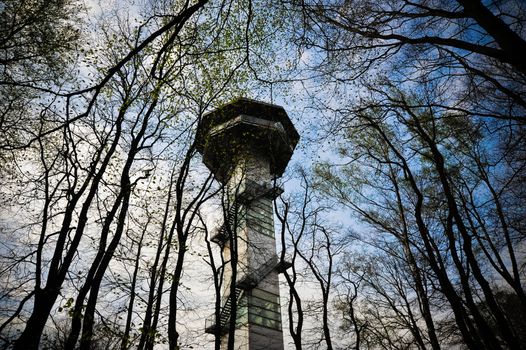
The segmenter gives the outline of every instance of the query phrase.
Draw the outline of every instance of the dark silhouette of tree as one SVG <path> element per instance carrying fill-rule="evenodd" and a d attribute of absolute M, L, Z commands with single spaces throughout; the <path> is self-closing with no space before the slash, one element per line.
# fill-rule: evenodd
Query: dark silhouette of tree
<path fill-rule="evenodd" d="M 184 240 L 193 232 L 195 217 L 207 194 L 209 179 L 200 187 L 189 175 L 195 166 L 192 142 L 195 123 L 212 102 L 229 87 L 234 91 L 241 85 L 233 79 L 244 61 L 242 56 L 233 56 L 232 51 L 241 52 L 226 40 L 218 40 L 227 29 L 221 28 L 212 8 L 209 13 L 203 10 L 204 2 L 169 8 L 171 14 L 160 19 L 155 14 L 134 30 L 124 19 L 116 29 L 109 27 L 102 30 L 109 51 L 97 57 L 109 70 L 100 68 L 95 85 L 65 93 L 38 85 L 18 87 L 53 96 L 52 102 L 40 111 L 37 132 L 31 131 L 6 143 L 4 149 L 14 155 L 11 165 L 19 164 L 16 156 L 28 154 L 28 160 L 34 168 L 34 179 L 20 180 L 26 175 L 14 167 L 10 174 L 19 194 L 6 187 L 4 194 L 19 199 L 14 208 L 23 206 L 25 200 L 34 202 L 36 223 L 27 226 L 29 247 L 25 250 L 20 246 L 5 258 L 12 259 L 3 271 L 5 278 L 34 264 L 34 269 L 28 268 L 22 284 L 7 288 L 5 293 L 12 301 L 1 326 L 2 331 L 15 330 L 21 325 L 24 329 L 13 348 L 36 348 L 46 324 L 63 290 L 73 287 L 79 289 L 73 304 L 67 303 L 72 322 L 65 348 L 75 348 L 79 339 L 81 348 L 89 348 L 93 345 L 95 323 L 105 318 L 97 311 L 116 252 L 123 243 L 138 194 L 168 152 L 160 151 L 178 149 L 182 154 L 181 163 L 174 168 L 173 201 L 167 201 L 156 264 L 151 276 L 152 283 L 140 345 L 151 349 L 155 343 L 167 275 L 171 279 L 169 323 L 171 348 L 177 348 L 176 314 L 178 309 L 177 296 L 186 248 Z M 134 300 L 140 300 L 133 287 L 131 291 L 124 337 L 129 339 L 133 315 L 141 312 L 134 306 Z M 38 195 L 31 199 L 24 190 L 22 181 L 27 181 Z M 198 11 L 212 19 L 209 23 L 191 16 Z M 171 215 L 175 216 L 170 237 L 165 237 Z M 92 257 L 85 251 L 90 240 L 95 253 Z M 181 246 L 170 252 L 173 236 Z M 133 280 L 137 278 L 140 268 L 138 255 Z M 40 229 L 37 246 L 33 238 L 35 229 Z M 169 128 L 175 118 L 182 120 L 173 129 Z M 216 31 L 217 36 L 211 38 L 208 25 Z M 199 79 L 201 84 L 187 83 L 188 79 Z M 219 66 L 223 68 L 220 74 L 211 72 Z M 176 265 L 173 272 L 170 265 L 174 256 Z M 224 57 L 226 51 L 229 55 L 228 68 Z M 6 345 L 15 339 L 5 336 Z M 200 22 L 204 28 L 198 28 L 193 21 Z M 34 310 L 28 314 L 29 300 Z M 125 349 L 128 340 L 120 342 Z M 53 118 L 45 118 L 48 112 Z M 22 227 L 13 227 L 14 232 Z"/>
<path fill-rule="evenodd" d="M 501 347 L 520 348 L 517 337 L 497 300 L 495 290 L 492 286 L 495 274 L 501 276 L 519 299 L 524 295 L 517 266 L 515 249 L 522 236 L 519 232 L 510 234 L 505 223 L 515 216 L 514 211 L 509 212 L 510 218 L 502 219 L 503 211 L 484 211 L 481 201 L 497 209 L 498 203 L 480 177 L 479 166 L 468 154 L 475 149 L 481 150 L 484 144 L 495 136 L 483 132 L 484 125 L 459 116 L 443 115 L 432 107 L 432 96 L 408 96 L 393 86 L 385 85 L 383 90 L 375 91 L 388 99 L 380 103 L 372 99 L 366 109 L 356 110 L 346 122 L 349 144 L 348 150 L 343 150 L 350 162 L 341 174 L 350 178 L 339 176 L 331 180 L 331 166 L 320 171 L 322 188 L 331 182 L 334 186 L 330 193 L 337 195 L 355 211 L 377 232 L 392 235 L 403 253 L 403 264 L 409 268 L 413 281 L 391 282 L 392 286 L 414 284 L 430 342 L 436 332 L 430 305 L 431 291 L 439 292 L 447 301 L 466 345 L 471 348 L 497 348 Z M 498 334 L 494 332 L 486 316 L 482 315 L 477 305 L 480 300 L 487 302 L 487 309 L 499 330 Z M 412 101 L 424 98 L 429 106 L 415 111 Z M 413 321 L 413 330 L 421 328 Z M 387 247 L 379 246 L 384 251 L 389 251 Z M 390 255 L 396 256 L 401 253 L 396 251 Z M 511 172 L 512 179 L 519 174 Z M 381 296 L 384 290 L 376 290 Z M 525 307 L 523 301 L 517 307 Z M 428 346 L 420 341 L 422 347 Z"/>
<path fill-rule="evenodd" d="M 18 349 L 54 348 L 77 349 L 110 348 L 152 350 L 159 342 L 177 350 L 187 341 L 184 325 L 187 308 L 189 246 L 194 239 L 204 238 L 214 287 L 215 325 L 222 323 L 222 307 L 229 297 L 228 348 L 233 349 L 238 309 L 237 258 L 236 230 L 239 219 L 235 195 L 215 183 L 196 155 L 194 137 L 202 114 L 239 94 L 274 97 L 275 89 L 289 86 L 291 101 L 305 88 L 305 120 L 312 109 L 318 113 L 309 129 L 324 139 L 305 138 L 306 145 L 323 154 L 322 143 L 330 141 L 328 161 L 315 163 L 313 174 L 296 169 L 291 172 L 293 196 L 281 197 L 275 204 L 282 250 L 279 258 L 288 295 L 288 329 L 295 347 L 437 349 L 454 346 L 476 349 L 524 349 L 526 302 L 524 283 L 525 207 L 525 150 L 526 73 L 525 6 L 519 1 L 483 2 L 476 0 L 311 1 L 266 3 L 251 1 L 156 2 L 142 5 L 140 11 L 104 13 L 96 20 L 81 1 L 0 1 L 0 194 L 2 243 L 0 249 L 0 347 Z M 211 202 L 222 208 L 229 254 L 220 256 L 213 250 L 205 213 Z M 234 280 L 225 286 L 222 275 L 229 268 Z M 220 333 L 215 331 L 214 347 L 220 349 Z M 313 286 L 310 296 L 302 287 Z"/>

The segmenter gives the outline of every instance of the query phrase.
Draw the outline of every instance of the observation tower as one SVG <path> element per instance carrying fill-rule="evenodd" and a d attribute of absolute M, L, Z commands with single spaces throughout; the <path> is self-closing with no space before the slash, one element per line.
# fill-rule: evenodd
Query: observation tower
<path fill-rule="evenodd" d="M 219 245 L 224 262 L 222 284 L 222 307 L 219 315 L 207 318 L 205 332 L 221 335 L 221 349 L 227 349 L 230 321 L 235 316 L 234 350 L 280 350 L 284 348 L 282 330 L 280 306 L 278 274 L 290 266 L 277 258 L 273 216 L 273 200 L 283 191 L 275 185 L 275 180 L 282 175 L 299 140 L 299 135 L 285 111 L 281 106 L 240 98 L 204 115 L 199 126 L 197 138 L 197 150 L 202 154 L 204 163 L 225 187 L 223 223 L 212 234 L 211 240 Z"/>

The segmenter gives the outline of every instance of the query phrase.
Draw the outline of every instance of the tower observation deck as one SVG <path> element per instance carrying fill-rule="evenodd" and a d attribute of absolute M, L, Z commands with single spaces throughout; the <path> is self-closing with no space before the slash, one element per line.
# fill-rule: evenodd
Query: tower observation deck
<path fill-rule="evenodd" d="M 204 115 L 199 126 L 197 138 L 197 150 L 202 154 L 204 163 L 225 187 L 227 194 L 224 207 L 224 221 L 215 231 L 212 238 L 221 248 L 221 253 L 225 263 L 222 284 L 222 308 L 219 316 L 214 315 L 207 320 L 205 332 L 221 335 L 221 349 L 227 349 L 230 323 L 235 324 L 234 341 L 234 350 L 257 349 L 279 350 L 284 348 L 281 321 L 278 274 L 289 266 L 277 259 L 273 215 L 273 199 L 283 191 L 275 186 L 275 179 L 282 175 L 299 140 L 299 135 L 284 109 L 279 106 L 248 99 L 240 98 Z"/>

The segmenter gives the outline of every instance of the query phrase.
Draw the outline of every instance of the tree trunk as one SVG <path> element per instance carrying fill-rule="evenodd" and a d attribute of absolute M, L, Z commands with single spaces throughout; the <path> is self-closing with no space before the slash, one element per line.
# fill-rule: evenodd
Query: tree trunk
<path fill-rule="evenodd" d="M 47 289 L 38 289 L 35 293 L 33 311 L 29 319 L 23 332 L 14 344 L 13 350 L 34 350 L 38 349 L 40 340 L 42 334 L 49 315 L 58 296 L 58 292 L 47 293 Z"/>

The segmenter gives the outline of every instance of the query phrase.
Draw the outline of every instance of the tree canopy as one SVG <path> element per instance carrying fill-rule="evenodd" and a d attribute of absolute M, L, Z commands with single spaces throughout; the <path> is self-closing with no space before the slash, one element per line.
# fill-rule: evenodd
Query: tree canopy
<path fill-rule="evenodd" d="M 281 319 L 287 349 L 524 349 L 526 340 L 526 211 L 526 62 L 526 8 L 522 1 L 438 0 L 233 1 L 227 0 L 163 1 L 0 0 L 0 349 L 220 349 L 220 334 L 204 334 L 205 320 L 212 312 L 218 325 L 226 297 L 231 301 L 229 332 L 236 328 L 236 294 L 223 295 L 222 277 L 229 265 L 235 270 L 235 253 L 227 262 L 212 241 L 220 225 L 234 237 L 240 220 L 226 188 L 204 165 L 195 140 L 203 115 L 240 96 L 284 106 L 301 138 L 285 174 L 273 184 L 286 190 L 274 199 L 274 222 L 281 272 Z"/>

